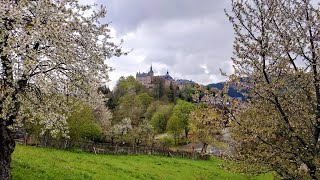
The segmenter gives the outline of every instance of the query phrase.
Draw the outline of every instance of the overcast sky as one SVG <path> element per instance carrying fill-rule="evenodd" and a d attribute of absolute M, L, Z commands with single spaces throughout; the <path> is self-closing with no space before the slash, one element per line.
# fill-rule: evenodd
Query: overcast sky
<path fill-rule="evenodd" d="M 107 64 L 116 69 L 108 75 L 110 75 L 110 81 L 109 86 L 113 88 L 120 76 L 135 75 L 138 71 L 143 72 L 147 72 L 152 64 L 155 74 L 158 75 L 165 74 L 167 70 L 174 79 L 185 79 L 192 80 L 201 84 L 206 84 L 224 81 L 224 79 L 220 74 L 219 68 L 228 73 L 232 72 L 230 57 L 232 53 L 233 34 L 232 27 L 224 13 L 224 9 L 230 7 L 230 1 L 224 0 L 203 0 L 199 1 L 191 0 L 96 0 L 96 3 L 103 4 L 107 7 L 108 13 L 105 22 L 111 22 L 110 26 L 113 31 L 113 36 L 116 40 L 123 39 L 125 49 L 134 49 L 129 55 L 118 58 L 113 58 L 107 61 Z"/>

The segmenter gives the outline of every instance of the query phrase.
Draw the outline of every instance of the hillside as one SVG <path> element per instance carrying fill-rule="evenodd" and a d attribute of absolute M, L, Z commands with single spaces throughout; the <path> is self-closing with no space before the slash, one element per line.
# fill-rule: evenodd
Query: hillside
<path fill-rule="evenodd" d="M 225 170 L 219 167 L 223 162 L 222 160 L 215 158 L 209 161 L 197 161 L 185 159 L 163 157 L 140 155 L 142 156 L 133 156 L 97 155 L 80 152 L 71 152 L 53 149 L 33 147 L 18 145 L 13 155 L 12 171 L 13 175 L 13 179 L 34 179 L 32 180 L 41 179 L 250 179 L 249 177 L 241 174 L 236 174 Z M 251 178 L 252 179 L 272 179 L 272 175 L 262 175 L 262 176 Z"/>
<path fill-rule="evenodd" d="M 236 89 L 236 87 L 231 85 L 229 88 L 228 93 L 228 94 L 230 97 L 239 98 L 239 97 L 243 99 L 244 99 L 244 96 L 240 93 L 238 89 Z M 210 88 L 215 88 L 221 90 L 224 88 L 225 82 L 218 82 L 220 83 L 216 83 L 208 84 L 207 87 Z M 248 81 L 248 78 L 243 78 L 239 81 L 244 82 Z M 246 90 L 241 90 L 244 91 Z"/>

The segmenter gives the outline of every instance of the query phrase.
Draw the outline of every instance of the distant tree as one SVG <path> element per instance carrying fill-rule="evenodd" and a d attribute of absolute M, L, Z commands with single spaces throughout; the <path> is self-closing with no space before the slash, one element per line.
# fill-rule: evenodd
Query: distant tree
<path fill-rule="evenodd" d="M 12 135 L 14 127 L 20 124 L 23 118 L 30 115 L 22 112 L 37 112 L 39 120 L 45 129 L 50 129 L 52 135 L 61 133 L 67 136 L 66 119 L 68 112 L 73 109 L 68 106 L 67 97 L 61 95 L 75 95 L 79 98 L 100 98 L 93 93 L 109 78 L 107 74 L 109 67 L 104 63 L 107 58 L 122 55 L 121 47 L 112 42 L 108 25 L 100 22 L 101 18 L 105 17 L 107 10 L 103 7 L 91 11 L 95 6 L 81 5 L 75 0 L 62 1 L 54 0 L 20 1 L 2 0 L 0 6 L 0 110 L 0 179 L 4 180 L 11 179 L 10 172 L 11 155 L 15 147 L 15 142 Z M 88 15 L 88 11 L 92 13 Z"/>
<path fill-rule="evenodd" d="M 174 105 L 163 105 L 158 108 L 158 109 L 153 115 L 151 121 L 151 123 L 157 133 L 164 133 L 166 131 L 167 123 L 172 114 L 173 106 Z"/>
<path fill-rule="evenodd" d="M 182 128 L 183 128 L 185 133 L 185 137 L 186 139 L 188 138 L 189 128 L 189 117 L 194 108 L 194 105 L 192 103 L 181 100 L 178 100 L 176 105 L 174 107 L 173 112 L 173 116 L 175 116 L 175 118 L 179 118 L 178 119 L 181 123 Z"/>
<path fill-rule="evenodd" d="M 221 142 L 222 136 L 222 129 L 224 128 L 224 124 L 222 120 L 219 116 L 219 112 L 216 111 L 214 107 L 210 106 L 211 105 L 201 103 L 196 107 L 194 111 L 192 111 L 190 118 L 190 132 L 192 136 L 193 141 L 197 142 L 201 142 L 203 143 L 203 147 L 201 151 L 202 153 L 206 153 L 207 147 L 210 144 L 217 142 Z"/>
<path fill-rule="evenodd" d="M 96 107 L 93 112 L 95 121 L 98 123 L 102 130 L 102 132 L 104 135 L 108 135 L 109 131 L 110 131 L 111 127 L 112 112 L 103 104 L 101 103 L 100 105 L 96 106 Z"/>
<path fill-rule="evenodd" d="M 151 124 L 150 124 L 148 120 L 144 120 L 140 125 L 136 127 L 132 130 L 129 138 L 132 139 L 134 144 L 138 146 L 139 145 L 152 145 L 152 144 L 154 141 L 154 129 Z"/>
<path fill-rule="evenodd" d="M 110 107 L 110 108 L 114 109 L 117 105 L 118 106 L 120 98 L 124 96 L 129 94 L 132 95 L 132 94 L 134 95 L 145 92 L 148 92 L 146 88 L 132 76 L 125 77 L 121 76 L 123 77 L 120 77 L 114 89 L 111 97 L 109 96 L 108 95 L 109 100 L 108 103 Z"/>
<path fill-rule="evenodd" d="M 194 86 L 194 90 L 192 96 L 192 101 L 197 103 L 200 102 L 209 102 L 211 98 L 214 98 L 216 94 L 216 92 L 215 91 L 210 89 L 208 86 L 205 86 L 197 84 Z"/>
<path fill-rule="evenodd" d="M 132 130 L 131 120 L 128 118 L 124 118 L 118 123 L 112 126 L 111 131 L 109 131 L 109 135 L 112 141 L 113 144 L 115 140 L 117 142 L 124 143 L 127 139 L 129 137 L 127 137 Z"/>
<path fill-rule="evenodd" d="M 179 142 L 180 136 L 184 129 L 184 125 L 180 119 L 174 114 L 170 117 L 170 118 L 167 125 L 167 132 L 168 132 L 173 135 L 175 146 Z"/>
<path fill-rule="evenodd" d="M 243 105 L 237 106 L 238 114 L 229 114 L 233 117 L 232 126 L 233 138 L 237 144 L 235 151 L 236 159 L 252 164 L 261 164 L 275 171 L 284 179 L 320 179 L 320 77 L 319 73 L 320 61 L 319 16 L 320 12 L 319 5 L 310 0 L 256 0 L 252 1 L 234 0 L 232 4 L 232 14 L 228 16 L 233 26 L 235 34 L 233 63 L 235 73 L 231 77 L 233 83 L 246 88 L 251 99 Z M 247 83 L 240 80 L 245 77 L 249 77 Z"/>
<path fill-rule="evenodd" d="M 130 118 L 130 120 L 137 122 L 140 120 L 142 112 L 142 104 L 136 101 L 135 100 L 136 95 L 131 95 L 127 94 L 121 97 L 120 96 L 119 102 L 115 110 L 114 109 L 113 123 L 117 123 L 121 121 L 125 118 Z"/>
<path fill-rule="evenodd" d="M 152 101 L 148 107 L 146 113 L 143 115 L 147 118 L 145 119 L 151 119 L 154 113 L 163 105 L 165 105 L 165 102 L 161 101 Z"/>
<path fill-rule="evenodd" d="M 142 108 L 143 114 L 147 111 L 147 109 L 148 107 L 153 100 L 153 98 L 147 93 L 142 93 L 138 94 L 136 98 L 135 99 L 135 100 L 140 102 L 142 106 L 143 110 Z"/>
<path fill-rule="evenodd" d="M 152 116 L 151 123 L 152 125 L 155 129 L 157 133 L 164 133 L 166 129 L 168 119 L 166 119 L 165 114 L 162 112 L 160 111 L 156 111 L 158 112 L 154 113 L 153 118 Z"/>
<path fill-rule="evenodd" d="M 68 118 L 67 119 L 68 126 L 69 128 L 69 135 L 71 140 L 79 141 L 80 140 L 93 140 L 93 141 L 101 139 L 102 131 L 101 127 L 98 124 L 94 118 L 94 116 L 93 109 L 89 106 L 84 103 L 82 103 L 75 107 Z"/>
<path fill-rule="evenodd" d="M 118 106 L 115 109 L 113 118 L 114 122 L 118 122 L 125 118 L 130 118 L 133 126 L 138 126 L 144 117 L 144 115 L 146 112 L 149 105 L 153 99 L 146 93 L 142 93 L 137 95 L 133 94 L 127 94 L 121 97 L 120 97 Z"/>
<path fill-rule="evenodd" d="M 144 86 L 140 83 L 132 76 L 127 76 L 129 77 L 120 77 L 116 86 L 115 89 L 116 93 L 118 90 L 120 95 L 121 96 L 128 93 L 136 93 L 136 94 L 141 92 L 145 92 L 146 90 Z"/>
<path fill-rule="evenodd" d="M 184 88 L 180 89 L 179 89 L 178 93 L 178 97 L 182 100 L 189 102 L 192 102 L 193 100 L 192 96 L 194 93 L 194 87 L 193 87 L 190 85 L 186 85 Z"/>

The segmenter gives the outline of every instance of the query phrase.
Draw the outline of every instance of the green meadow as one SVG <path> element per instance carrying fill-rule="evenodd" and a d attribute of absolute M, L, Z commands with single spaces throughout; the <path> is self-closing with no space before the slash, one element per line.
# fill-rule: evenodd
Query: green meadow
<path fill-rule="evenodd" d="M 274 178 L 271 174 L 267 174 L 251 177 L 247 175 L 230 172 L 220 167 L 226 162 L 222 160 L 214 157 L 210 160 L 206 161 L 202 160 L 194 160 L 178 158 L 142 155 L 98 155 L 82 152 L 77 152 L 60 150 L 48 148 L 43 148 L 19 145 L 18 144 L 13 154 L 12 165 L 12 175 L 14 180 L 26 180 L 30 179 L 34 180 L 65 179 L 118 179 L 165 179 L 170 180 L 181 179 L 185 180 L 190 179 L 261 179 L 269 180 Z"/>

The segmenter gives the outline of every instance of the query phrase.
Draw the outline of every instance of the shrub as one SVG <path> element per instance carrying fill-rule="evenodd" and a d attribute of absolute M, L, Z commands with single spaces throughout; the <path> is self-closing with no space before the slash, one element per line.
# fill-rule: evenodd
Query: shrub
<path fill-rule="evenodd" d="M 174 146 L 174 139 L 171 137 L 166 136 L 166 137 L 161 138 L 160 141 L 160 146 L 163 147 L 169 147 Z"/>
<path fill-rule="evenodd" d="M 93 109 L 87 105 L 83 103 L 83 104 L 77 106 L 70 115 L 67 120 L 69 128 L 70 133 L 69 133 L 71 141 L 72 140 L 78 141 L 83 139 L 95 141 L 99 141 L 102 137 L 102 130 L 100 126 L 95 122 L 93 113 Z"/>

